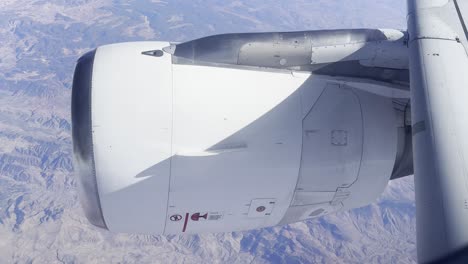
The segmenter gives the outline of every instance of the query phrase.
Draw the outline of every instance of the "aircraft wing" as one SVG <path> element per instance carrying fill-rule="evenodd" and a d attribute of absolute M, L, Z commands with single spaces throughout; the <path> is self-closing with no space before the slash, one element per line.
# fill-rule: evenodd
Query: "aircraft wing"
<path fill-rule="evenodd" d="M 468 1 L 460 0 L 410 0 L 408 4 L 408 26 L 410 38 L 411 103 L 412 111 L 417 221 L 417 241 L 419 262 L 433 261 L 468 245 L 468 114 L 468 48 L 467 41 Z"/>

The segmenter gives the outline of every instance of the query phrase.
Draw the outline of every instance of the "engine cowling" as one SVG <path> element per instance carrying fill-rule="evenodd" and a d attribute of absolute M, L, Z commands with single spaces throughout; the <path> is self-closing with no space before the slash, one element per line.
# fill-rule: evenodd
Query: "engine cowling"
<path fill-rule="evenodd" d="M 311 73 L 277 69 L 255 68 L 179 63 L 170 52 L 171 44 L 166 42 L 140 42 L 103 46 L 81 58 L 75 71 L 72 105 L 74 150 L 77 170 L 80 177 L 82 203 L 88 218 L 92 224 L 117 232 L 167 234 L 238 231 L 291 223 L 369 204 L 382 193 L 392 174 L 397 156 L 398 136 L 398 122 L 391 98 L 369 93 L 338 81 Z"/>

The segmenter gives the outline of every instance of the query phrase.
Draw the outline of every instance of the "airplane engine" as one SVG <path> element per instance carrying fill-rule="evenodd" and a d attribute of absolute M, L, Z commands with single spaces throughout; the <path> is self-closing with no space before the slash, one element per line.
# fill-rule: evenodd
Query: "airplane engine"
<path fill-rule="evenodd" d="M 78 61 L 73 82 L 72 111 L 74 151 L 83 207 L 91 224 L 116 232 L 159 234 L 222 232 L 252 229 L 296 222 L 366 205 L 377 200 L 391 178 L 411 174 L 411 143 L 405 117 L 395 106 L 395 98 L 362 89 L 360 82 L 341 79 L 319 71 L 337 59 L 325 54 L 340 54 L 338 60 L 352 62 L 378 77 L 375 86 L 381 78 L 399 76 L 401 61 L 392 58 L 392 69 L 380 72 L 385 56 L 383 49 L 397 49 L 401 53 L 403 38 L 392 38 L 383 31 L 339 32 L 329 38 L 306 35 L 262 35 L 261 40 L 250 35 L 205 41 L 210 48 L 204 49 L 201 41 L 177 45 L 166 42 L 125 43 L 103 46 L 85 55 Z M 336 52 L 332 53 L 325 48 L 327 38 L 334 41 Z"/>

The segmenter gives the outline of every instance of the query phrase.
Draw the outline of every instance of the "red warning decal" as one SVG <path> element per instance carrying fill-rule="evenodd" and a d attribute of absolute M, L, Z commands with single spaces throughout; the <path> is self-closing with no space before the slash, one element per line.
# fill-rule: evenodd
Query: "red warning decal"
<path fill-rule="evenodd" d="M 222 220 L 224 215 L 225 214 L 221 212 L 217 212 L 203 213 L 198 212 L 193 214 L 187 213 L 185 215 L 184 222 L 182 232 L 186 232 L 189 220 L 189 219 L 193 222 L 216 221 L 221 220 Z M 183 217 L 179 215 L 175 214 L 177 215 L 172 215 L 170 218 L 171 221 L 176 222 L 180 221 Z"/>
<path fill-rule="evenodd" d="M 194 213 L 196 214 L 192 214 L 191 219 L 193 221 L 198 221 L 202 219 L 207 220 L 208 216 L 208 213 L 206 213 L 203 215 L 200 214 L 202 213 Z"/>

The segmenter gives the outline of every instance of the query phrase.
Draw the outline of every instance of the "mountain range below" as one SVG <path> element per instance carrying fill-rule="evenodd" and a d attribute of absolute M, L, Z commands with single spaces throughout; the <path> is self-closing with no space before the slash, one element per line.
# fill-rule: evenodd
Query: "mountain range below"
<path fill-rule="evenodd" d="M 98 46 L 116 42 L 147 40 L 183 41 L 214 34 L 233 32 L 287 31 L 335 28 L 406 28 L 406 9 L 404 0 L 315 0 L 268 1 L 172 0 L 2 0 L 0 4 L 0 119 L 0 263 L 416 263 L 416 244 L 414 191 L 413 178 L 409 177 L 391 182 L 379 200 L 369 206 L 286 226 L 243 232 L 181 236 L 161 236 L 113 234 L 90 225 L 83 214 L 76 189 L 77 181 L 73 168 L 70 111 L 71 84 L 76 60 L 86 52 Z"/>

